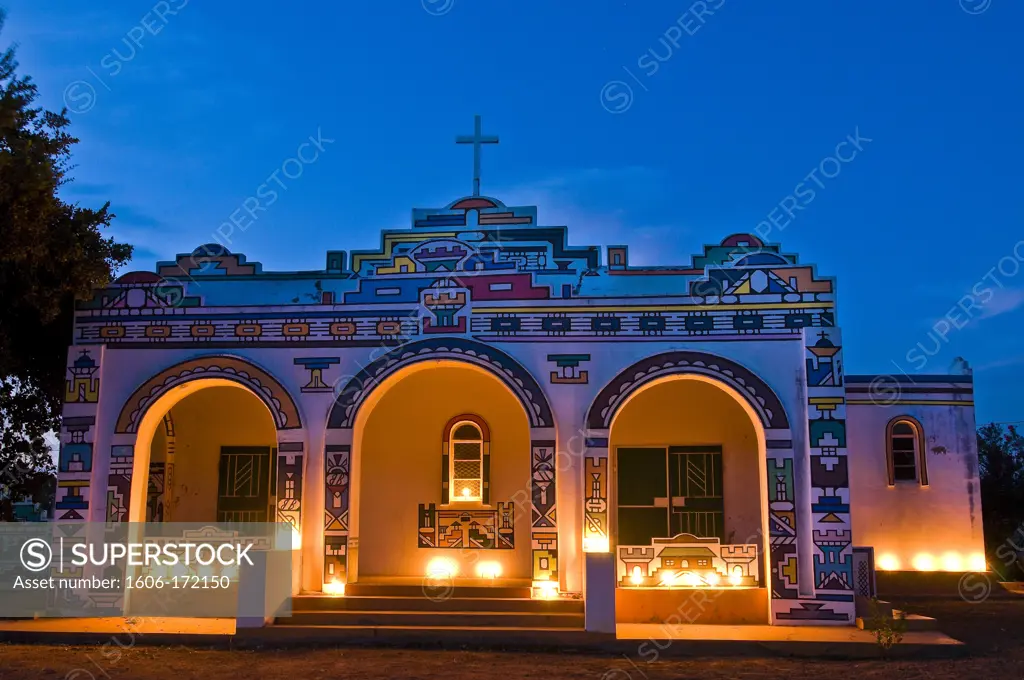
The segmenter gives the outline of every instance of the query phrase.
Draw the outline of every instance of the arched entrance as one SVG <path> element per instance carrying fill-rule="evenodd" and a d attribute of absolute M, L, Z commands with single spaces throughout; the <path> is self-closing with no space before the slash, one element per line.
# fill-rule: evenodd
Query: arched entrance
<path fill-rule="evenodd" d="M 135 449 L 137 469 L 132 475 L 144 473 L 146 481 L 146 516 L 166 522 L 210 523 L 275 521 L 272 505 L 272 465 L 276 456 L 277 435 L 271 414 L 262 402 L 248 390 L 235 384 L 199 379 L 190 384 L 190 393 L 176 401 L 169 397 L 154 403 L 150 412 L 160 421 L 148 443 L 142 438 L 150 429 L 141 430 Z M 168 450 L 166 428 L 167 419 L 174 423 L 173 448 Z M 133 494 L 129 508 L 143 497 Z M 143 468 L 142 460 L 147 457 L 149 463 Z"/>
<path fill-rule="evenodd" d="M 770 621 L 771 598 L 797 598 L 797 513 L 792 434 L 786 412 L 776 394 L 752 372 L 735 362 L 701 352 L 668 352 L 640 361 L 623 371 L 601 391 L 588 412 L 585 546 L 613 550 L 617 565 L 617 606 L 619 620 L 663 620 L 680 616 L 663 590 L 683 586 L 719 592 L 689 622 L 764 623 Z"/>
<path fill-rule="evenodd" d="M 504 579 L 532 580 L 528 504 L 515 506 L 516 492 L 530 486 L 529 426 L 525 413 L 515 396 L 494 376 L 474 366 L 449 360 L 411 365 L 387 378 L 361 407 L 354 429 L 351 528 L 359 537 L 358 580 L 409 577 L 421 579 L 431 564 L 451 564 L 457 577 L 474 579 L 482 562 L 498 566 Z"/>
<path fill-rule="evenodd" d="M 555 512 L 555 434 L 549 405 L 536 381 L 513 359 L 499 350 L 468 340 L 445 338 L 407 344 L 374 361 L 343 387 L 330 414 L 326 450 L 325 585 L 385 578 L 421 579 L 438 565 L 464 579 L 490 575 L 496 567 L 504 579 L 532 582 L 558 582 Z"/>
<path fill-rule="evenodd" d="M 763 430 L 731 392 L 712 380 L 682 374 L 651 383 L 631 395 L 612 421 L 610 444 L 616 476 L 612 481 L 618 512 L 612 517 L 616 545 L 647 543 L 653 538 L 684 534 L 719 538 L 722 543 L 749 543 L 763 541 L 766 516 L 762 509 L 764 494 Z"/>
<path fill-rule="evenodd" d="M 301 524 L 302 444 L 301 420 L 295 403 L 277 380 L 261 368 L 238 357 L 210 356 L 189 360 L 163 370 L 141 385 L 124 404 L 117 421 L 110 464 L 107 504 L 107 521 L 246 522 L 289 522 L 298 532 Z"/>
<path fill-rule="evenodd" d="M 693 615 L 695 622 L 766 624 L 769 620 L 769 597 L 764 580 L 768 542 L 763 429 L 752 410 L 728 386 L 704 376 L 681 374 L 652 381 L 631 394 L 617 411 L 610 429 L 612 534 L 617 560 L 617 615 L 622 623 L 667 619 L 680 604 L 674 594 L 687 598 L 692 594 L 660 590 L 682 585 L 720 590 L 705 610 Z"/>

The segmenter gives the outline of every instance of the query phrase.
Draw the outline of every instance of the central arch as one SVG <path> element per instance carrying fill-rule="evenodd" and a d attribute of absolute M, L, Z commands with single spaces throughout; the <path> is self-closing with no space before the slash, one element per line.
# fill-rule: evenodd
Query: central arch
<path fill-rule="evenodd" d="M 407 366 L 424 361 L 447 359 L 462 361 L 484 368 L 503 381 L 517 395 L 528 415 L 533 429 L 553 427 L 552 412 L 549 404 L 537 381 L 518 361 L 500 350 L 476 341 L 451 338 L 437 338 L 408 343 L 385 354 L 360 370 L 341 390 L 332 408 L 328 422 L 328 429 L 351 429 L 361 404 L 385 378 Z"/>
<path fill-rule="evenodd" d="M 358 579 L 358 547 L 354 518 L 358 510 L 352 500 L 360 464 L 359 450 L 361 434 L 356 433 L 396 377 L 431 371 L 433 367 L 460 366 L 497 380 L 522 407 L 529 450 L 528 477 L 511 498 L 495 498 L 495 502 L 512 502 L 516 517 L 529 518 L 530 563 L 529 572 L 532 581 L 558 582 L 556 512 L 555 429 L 550 405 L 538 382 L 520 363 L 506 353 L 484 344 L 462 338 L 434 338 L 410 343 L 394 349 L 365 366 L 341 388 L 329 414 L 325 455 L 325 510 L 323 583 L 329 588 L 334 584 Z M 436 448 L 440 457 L 441 434 L 439 430 Z"/>

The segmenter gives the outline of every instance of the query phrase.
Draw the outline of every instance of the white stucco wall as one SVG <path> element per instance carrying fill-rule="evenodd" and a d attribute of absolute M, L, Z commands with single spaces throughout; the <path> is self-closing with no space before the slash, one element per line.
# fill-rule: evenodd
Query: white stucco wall
<path fill-rule="evenodd" d="M 877 567 L 887 569 L 960 571 L 979 567 L 978 560 L 984 551 L 974 412 L 972 406 L 929 405 L 896 403 L 892 405 L 852 404 L 847 409 L 853 534 L 855 545 L 874 547 Z M 928 479 L 928 487 L 914 482 L 897 481 L 893 487 L 888 484 L 886 445 L 886 425 L 897 416 L 909 416 L 921 423 L 924 431 Z"/>

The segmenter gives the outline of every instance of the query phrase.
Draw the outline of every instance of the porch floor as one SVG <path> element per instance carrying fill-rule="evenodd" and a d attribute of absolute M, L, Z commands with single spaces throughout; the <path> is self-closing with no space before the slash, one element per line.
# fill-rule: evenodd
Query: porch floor
<path fill-rule="evenodd" d="M 0 634 L 7 632 L 42 633 L 74 633 L 111 635 L 128 634 L 147 635 L 151 634 L 168 635 L 232 635 L 236 633 L 236 620 L 232 618 L 141 617 L 135 618 L 111 617 L 82 617 L 80 618 L 52 618 L 0 620 Z"/>
<path fill-rule="evenodd" d="M 851 626 L 780 626 L 758 625 L 683 625 L 620 623 L 616 625 L 617 640 L 666 640 L 760 642 L 863 644 L 876 644 L 874 633 Z M 938 631 L 909 631 L 904 633 L 903 644 L 959 646 L 961 642 Z"/>
<path fill-rule="evenodd" d="M 499 578 L 491 579 L 464 577 L 444 578 L 442 577 L 438 579 L 454 586 L 493 587 L 497 588 L 506 587 L 518 588 L 531 586 L 532 582 L 528 579 Z M 431 581 L 430 577 L 424 576 L 361 576 L 349 585 L 421 586 L 426 582 Z"/>
<path fill-rule="evenodd" d="M 744 642 L 829 643 L 876 644 L 873 633 L 850 626 L 779 626 L 757 625 L 680 625 L 621 623 L 616 626 L 616 640 L 677 640 L 699 642 Z M 148 617 L 133 619 L 106 617 L 98 618 L 53 618 L 30 620 L 0 620 L 0 632 L 114 634 L 130 632 L 142 635 L 204 635 L 219 636 L 236 634 L 235 619 L 213 619 Z M 921 645 L 960 646 L 961 642 L 938 631 L 909 631 L 904 634 L 903 644 Z M 332 628 L 353 630 L 366 629 L 361 626 L 309 626 L 322 630 Z M 408 626 L 375 626 L 374 629 L 382 633 L 388 630 L 410 630 Z M 473 628 L 449 629 L 470 632 Z M 264 630 L 269 633 L 276 628 L 272 626 Z M 480 631 L 494 629 L 480 627 Z"/>
<path fill-rule="evenodd" d="M 71 644 L 109 644 L 112 637 L 130 635 L 134 644 L 178 647 L 185 645 L 257 649 L 320 646 L 423 646 L 452 649 L 478 648 L 570 651 L 620 655 L 629 660 L 645 645 L 660 658 L 703 656 L 745 657 L 778 655 L 823 658 L 876 658 L 882 654 L 871 633 L 852 627 L 829 627 L 715 626 L 693 625 L 671 627 L 655 624 L 619 624 L 617 637 L 564 628 L 432 627 L 389 626 L 274 626 L 236 629 L 232 619 L 151 619 L 97 618 L 93 619 L 54 619 L 30 621 L 0 621 L 0 643 Z M 890 653 L 901 658 L 952 658 L 966 655 L 966 645 L 937 631 L 910 631 Z"/>

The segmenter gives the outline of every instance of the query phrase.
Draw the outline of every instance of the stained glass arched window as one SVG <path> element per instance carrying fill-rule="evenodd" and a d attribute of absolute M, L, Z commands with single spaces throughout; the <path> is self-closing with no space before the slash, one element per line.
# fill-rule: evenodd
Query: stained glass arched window
<path fill-rule="evenodd" d="M 489 433 L 485 422 L 477 416 L 466 414 L 452 419 L 446 426 L 444 435 L 442 503 L 478 503 L 487 504 L 489 500 Z"/>

